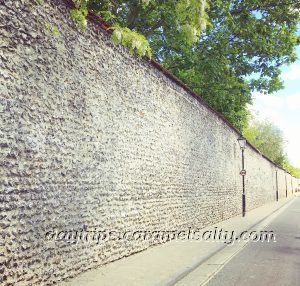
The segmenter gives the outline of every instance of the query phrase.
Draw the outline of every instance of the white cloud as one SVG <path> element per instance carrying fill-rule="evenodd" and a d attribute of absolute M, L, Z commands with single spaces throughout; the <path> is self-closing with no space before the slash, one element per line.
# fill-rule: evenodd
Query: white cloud
<path fill-rule="evenodd" d="M 284 103 L 282 98 L 278 96 L 274 95 L 268 95 L 257 92 L 254 92 L 253 95 L 255 99 L 260 105 L 265 106 L 269 108 L 278 108 L 284 104 L 282 103 Z"/>
<path fill-rule="evenodd" d="M 291 64 L 288 71 L 282 74 L 282 79 L 286 81 L 300 80 L 300 65 L 298 64 Z"/>
<path fill-rule="evenodd" d="M 298 93 L 297 93 L 287 96 L 286 99 L 287 104 L 290 109 L 300 109 L 300 92 Z"/>
<path fill-rule="evenodd" d="M 250 109 L 257 119 L 262 120 L 268 120 L 272 122 L 280 128 L 283 128 L 285 124 L 281 113 L 281 109 L 284 105 L 285 103 L 283 98 L 275 95 L 267 95 L 259 93 L 255 92 L 257 93 L 253 93 L 254 99 L 254 103 L 253 108 Z M 255 110 L 254 114 L 253 110 Z"/>

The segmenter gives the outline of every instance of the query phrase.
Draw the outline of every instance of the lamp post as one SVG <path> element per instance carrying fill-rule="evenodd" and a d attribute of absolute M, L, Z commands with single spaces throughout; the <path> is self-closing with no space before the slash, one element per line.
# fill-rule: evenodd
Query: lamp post
<path fill-rule="evenodd" d="M 276 173 L 276 201 L 280 200 L 279 199 L 278 190 L 278 167 L 277 166 L 275 167 Z"/>
<path fill-rule="evenodd" d="M 246 147 L 246 139 L 241 135 L 238 139 L 239 145 L 242 152 L 242 169 L 240 173 L 242 176 L 242 183 L 243 187 L 242 198 L 242 215 L 244 218 L 246 211 L 246 202 L 245 185 L 245 178 L 246 172 L 244 168 L 244 151 Z"/>

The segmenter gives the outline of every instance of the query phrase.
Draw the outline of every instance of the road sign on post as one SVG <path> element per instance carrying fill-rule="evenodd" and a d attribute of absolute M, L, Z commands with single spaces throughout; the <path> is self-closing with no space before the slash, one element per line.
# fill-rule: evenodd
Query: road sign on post
<path fill-rule="evenodd" d="M 246 174 L 246 170 L 241 170 L 240 173 L 241 176 L 245 176 Z"/>

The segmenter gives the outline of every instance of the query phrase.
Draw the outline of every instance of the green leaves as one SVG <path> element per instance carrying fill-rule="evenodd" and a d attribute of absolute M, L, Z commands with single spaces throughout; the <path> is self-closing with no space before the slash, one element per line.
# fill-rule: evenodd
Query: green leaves
<path fill-rule="evenodd" d="M 274 162 L 289 172 L 294 176 L 300 178 L 300 168 L 296 168 L 291 165 L 286 154 L 285 155 L 284 148 L 285 141 L 280 129 L 270 122 L 263 122 L 255 120 L 252 120 L 247 128 L 245 128 L 243 132 L 246 138 L 255 146 L 265 155 Z"/>
<path fill-rule="evenodd" d="M 129 48 L 132 53 L 140 56 L 153 54 L 155 59 L 159 61 L 169 70 L 208 102 L 213 108 L 222 113 L 235 126 L 240 129 L 246 126 L 248 118 L 247 104 L 251 104 L 251 92 L 255 90 L 264 93 L 272 93 L 284 87 L 280 79 L 280 66 L 295 61 L 295 46 L 300 43 L 300 39 L 296 33 L 300 15 L 300 2 L 296 0 L 220 0 L 211 1 L 201 0 L 75 0 L 76 9 L 72 10 L 71 16 L 82 28 L 86 27 L 86 16 L 88 10 L 92 10 L 98 14 L 111 25 L 113 30 L 112 39 L 114 43 L 119 43 Z"/>
<path fill-rule="evenodd" d="M 85 7 L 79 7 L 81 8 L 76 8 L 71 10 L 70 15 L 73 21 L 77 23 L 80 27 L 81 29 L 85 30 L 87 26 L 87 22 L 86 18 L 88 13 L 88 9 Z"/>
<path fill-rule="evenodd" d="M 244 133 L 245 137 L 265 155 L 269 158 L 274 162 L 283 167 L 286 156 L 284 152 L 284 147 L 285 141 L 282 134 L 281 130 L 272 123 L 270 122 L 262 122 L 255 120 L 257 121 L 252 121 L 248 127 L 244 129 Z"/>
<path fill-rule="evenodd" d="M 208 23 L 208 18 L 206 13 L 208 5 L 206 0 L 179 0 L 175 1 L 171 0 L 164 1 L 160 0 L 142 0 L 122 1 L 116 0 L 112 1 L 108 0 L 74 0 L 76 7 L 71 13 L 71 17 L 75 21 L 84 29 L 86 26 L 86 16 L 88 10 L 93 10 L 112 26 L 116 33 L 114 36 L 114 41 L 122 44 L 129 48 L 131 52 L 136 53 L 140 56 L 147 55 L 152 55 L 149 43 L 153 44 L 157 48 L 162 47 L 163 42 L 172 42 L 174 46 L 190 46 L 197 41 Z"/>
<path fill-rule="evenodd" d="M 182 38 L 185 39 L 186 43 L 190 45 L 194 43 L 198 40 L 201 33 L 206 27 L 208 23 L 208 17 L 205 11 L 209 8 L 206 0 L 178 0 L 175 6 L 175 11 L 177 18 L 178 29 Z"/>
<path fill-rule="evenodd" d="M 107 22 L 112 20 L 116 19 L 116 16 L 109 11 L 98 11 L 97 13 L 103 20 Z"/>
<path fill-rule="evenodd" d="M 136 32 L 131 30 L 128 28 L 123 28 L 117 25 L 110 28 L 114 30 L 112 36 L 112 38 L 113 43 L 119 43 L 128 48 L 133 55 L 135 53 L 141 57 L 147 54 L 150 59 L 152 58 L 152 53 L 149 42 L 148 41 L 144 36 Z"/>
<path fill-rule="evenodd" d="M 297 167 L 292 166 L 287 157 L 285 156 L 283 164 L 283 168 L 285 169 L 295 177 L 300 178 L 300 168 L 295 168 Z"/>
<path fill-rule="evenodd" d="M 294 50 L 299 40 L 296 31 L 299 20 L 300 2 L 288 0 L 275 1 L 249 0 L 242 1 L 234 0 L 219 0 L 210 2 L 210 8 L 208 14 L 211 24 L 200 36 L 199 40 L 190 48 L 183 45 L 179 46 L 167 43 L 160 48 L 159 55 L 163 60 L 163 64 L 184 82 L 190 86 L 213 107 L 224 115 L 232 124 L 241 129 L 246 126 L 248 114 L 246 106 L 251 103 L 251 92 L 256 90 L 265 93 L 273 93 L 284 87 L 280 79 L 280 67 L 284 64 L 293 62 L 295 58 Z M 158 50 L 154 50 L 155 55 Z"/>

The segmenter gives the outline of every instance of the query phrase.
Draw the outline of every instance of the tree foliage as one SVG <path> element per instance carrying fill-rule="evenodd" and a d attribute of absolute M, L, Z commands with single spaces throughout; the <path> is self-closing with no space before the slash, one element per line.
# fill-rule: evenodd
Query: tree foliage
<path fill-rule="evenodd" d="M 120 25 L 116 25 L 111 27 L 114 31 L 112 35 L 112 39 L 113 43 L 119 43 L 129 48 L 129 49 L 132 54 L 136 53 L 137 54 L 141 57 L 145 55 L 145 53 L 147 54 L 150 59 L 152 56 L 152 51 L 149 44 L 148 40 L 141 34 L 140 34 L 135 31 L 131 31 L 129 28 L 125 27 L 125 28 L 118 26 Z"/>
<path fill-rule="evenodd" d="M 171 0 L 133 0 L 129 1 L 109 0 L 74 0 L 76 8 L 71 13 L 72 18 L 79 23 L 81 27 L 86 27 L 86 21 L 82 16 L 89 10 L 93 10 L 105 20 L 109 22 L 114 30 L 113 34 L 115 42 L 121 43 L 127 47 L 132 51 L 136 51 L 140 56 L 145 54 L 152 55 L 149 42 L 154 42 L 154 36 L 162 36 L 169 42 L 174 41 L 189 46 L 198 40 L 202 30 L 204 30 L 207 24 L 207 16 L 206 11 L 208 7 L 206 0 L 179 0 L 175 1 Z"/>
<path fill-rule="evenodd" d="M 255 90 L 266 93 L 272 93 L 283 87 L 280 77 L 280 67 L 284 64 L 288 64 L 294 61 L 296 57 L 294 50 L 299 41 L 296 31 L 299 20 L 300 2 L 296 0 L 217 0 L 211 1 L 201 0 L 133 0 L 129 1 L 113 0 L 74 0 L 77 8 L 73 12 L 73 18 L 79 20 L 84 27 L 85 23 L 84 19 L 87 10 L 93 10 L 110 23 L 114 29 L 113 40 L 127 46 L 133 52 L 137 52 L 140 56 L 152 50 L 154 58 L 159 61 L 168 69 L 208 102 L 213 108 L 222 113 L 234 125 L 240 129 L 246 126 L 248 119 L 247 104 L 251 104 L 251 92 Z"/>
<path fill-rule="evenodd" d="M 163 44 L 164 48 L 153 51 L 161 57 L 165 66 L 190 86 L 218 111 L 224 114 L 230 122 L 241 130 L 247 123 L 247 116 L 246 105 L 251 103 L 251 93 L 255 90 L 266 93 L 272 93 L 283 87 L 280 77 L 280 66 L 293 62 L 296 58 L 294 49 L 299 41 L 296 32 L 299 15 L 300 2 L 288 0 L 270 1 L 249 0 L 239 1 L 220 0 L 212 1 L 208 13 L 211 24 L 194 45 L 192 49 L 182 48 L 178 46 Z"/>
<path fill-rule="evenodd" d="M 244 133 L 245 137 L 265 155 L 274 162 L 280 166 L 284 167 L 284 163 L 286 162 L 286 156 L 284 151 L 284 147 L 285 141 L 283 136 L 281 130 L 272 123 L 267 121 L 261 121 L 253 120 L 247 128 L 244 129 Z"/>
<path fill-rule="evenodd" d="M 283 167 L 290 173 L 295 177 L 300 178 L 300 168 L 297 168 L 293 166 L 292 165 L 289 161 L 288 158 L 286 158 L 283 164 Z"/>

